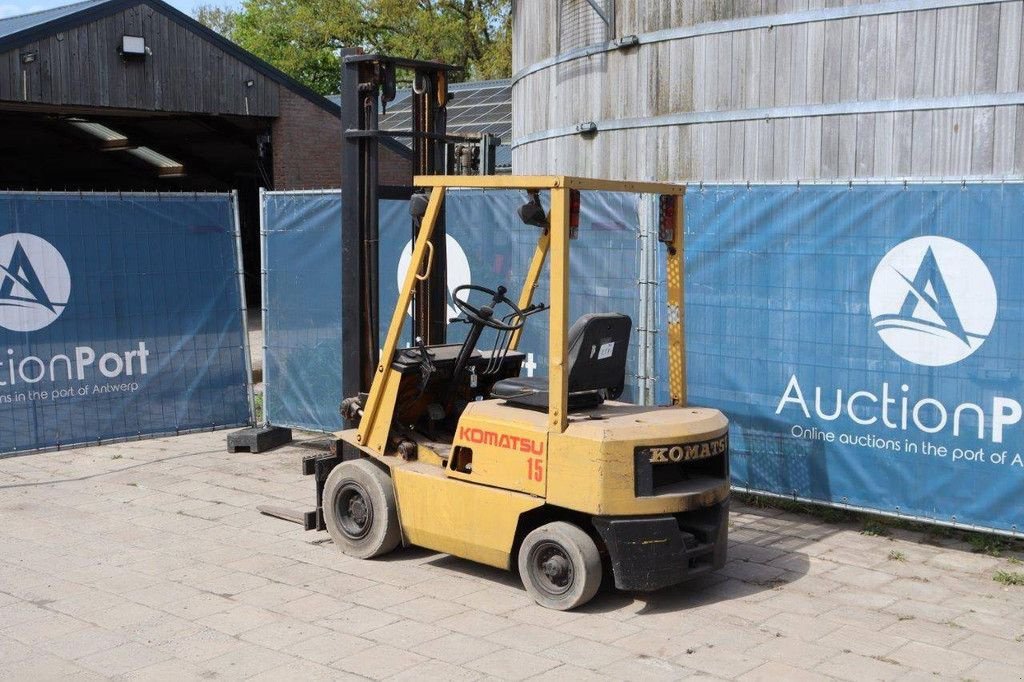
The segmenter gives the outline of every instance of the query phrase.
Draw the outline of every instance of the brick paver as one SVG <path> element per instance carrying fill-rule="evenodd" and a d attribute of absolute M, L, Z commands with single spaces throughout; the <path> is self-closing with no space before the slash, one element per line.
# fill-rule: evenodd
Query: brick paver
<path fill-rule="evenodd" d="M 0 680 L 91 679 L 158 680 L 217 679 L 315 680 L 374 679 L 796 679 L 1023 679 L 1024 664 L 1024 587 L 1005 587 L 991 580 L 995 570 L 1020 570 L 1012 558 L 975 554 L 961 543 L 898 530 L 893 537 L 864 536 L 852 525 L 828 524 L 807 516 L 733 506 L 730 563 L 717 574 L 647 596 L 606 593 L 575 613 L 552 612 L 533 605 L 513 575 L 419 549 L 404 549 L 381 561 L 359 561 L 340 555 L 325 535 L 257 514 L 260 503 L 306 510 L 312 499 L 312 480 L 298 475 L 299 460 L 311 451 L 309 441 L 259 455 L 226 453 L 223 432 L 0 459 Z"/>

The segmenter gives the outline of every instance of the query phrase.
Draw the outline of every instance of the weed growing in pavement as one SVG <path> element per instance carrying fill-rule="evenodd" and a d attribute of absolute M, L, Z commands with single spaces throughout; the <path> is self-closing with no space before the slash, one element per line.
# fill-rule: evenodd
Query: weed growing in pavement
<path fill-rule="evenodd" d="M 973 552 L 978 553 L 982 553 L 994 557 L 1000 557 L 1007 544 L 1003 539 L 985 534 L 972 532 L 967 534 L 967 540 L 971 546 Z"/>
<path fill-rule="evenodd" d="M 857 520 L 857 515 L 848 511 L 822 505 L 811 504 L 783 498 L 777 498 L 747 493 L 736 493 L 736 498 L 743 504 L 759 509 L 776 509 L 792 513 L 807 515 L 817 518 L 829 523 L 840 523 L 853 521 Z"/>
<path fill-rule="evenodd" d="M 820 518 L 829 523 L 848 523 L 856 521 L 857 515 L 851 512 L 845 510 L 832 508 L 826 508 L 821 514 Z"/>
<path fill-rule="evenodd" d="M 1021 565 L 1023 562 L 1021 560 L 1016 557 L 1007 557 L 1007 562 L 1012 565 Z"/>
<path fill-rule="evenodd" d="M 811 507 L 803 503 L 782 498 L 771 498 L 764 496 L 749 494 L 740 494 L 740 498 L 742 502 L 758 509 L 776 509 L 796 513 L 810 513 Z"/>
<path fill-rule="evenodd" d="M 1001 584 L 1008 586 L 1024 586 L 1024 573 L 1020 572 L 1001 571 L 1001 570 L 995 573 L 992 579 Z"/>
<path fill-rule="evenodd" d="M 906 555 L 902 552 L 895 550 L 891 550 L 888 555 L 888 560 L 894 561 L 905 562 L 907 559 Z"/>
<path fill-rule="evenodd" d="M 928 544 L 932 544 L 942 546 L 946 540 L 950 540 L 955 539 L 955 534 L 951 528 L 942 526 L 936 526 L 926 530 L 924 534 L 923 541 Z"/>
<path fill-rule="evenodd" d="M 113 460 L 117 460 L 122 458 L 124 456 L 123 455 L 118 453 L 111 456 L 112 461 Z"/>
<path fill-rule="evenodd" d="M 863 524 L 861 533 L 865 535 L 889 537 L 894 529 L 921 533 L 920 543 L 944 546 L 951 540 L 967 543 L 973 552 L 999 557 L 1006 552 L 1024 553 L 1024 542 L 979 532 L 960 531 L 952 527 L 929 524 L 924 522 L 899 519 L 803 502 L 748 493 L 736 493 L 735 496 L 740 503 L 761 509 L 775 509 L 810 516 L 829 524 L 859 522 Z M 1010 563 L 1019 564 L 1024 562 L 1014 557 L 1009 557 Z"/>
<path fill-rule="evenodd" d="M 891 535 L 891 531 L 890 527 L 879 521 L 870 519 L 865 521 L 863 527 L 860 532 L 864 535 L 886 537 Z"/>

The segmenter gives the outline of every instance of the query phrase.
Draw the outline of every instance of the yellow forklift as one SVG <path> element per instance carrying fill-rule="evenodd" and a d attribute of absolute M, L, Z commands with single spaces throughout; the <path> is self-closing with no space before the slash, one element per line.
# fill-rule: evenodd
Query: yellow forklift
<path fill-rule="evenodd" d="M 306 527 L 325 529 L 344 554 L 362 558 L 380 557 L 402 545 L 415 545 L 504 569 L 518 569 L 526 590 L 540 605 L 563 611 L 590 601 L 609 572 L 618 590 L 649 591 L 675 584 L 722 566 L 726 557 L 729 490 L 728 421 L 720 411 L 686 404 L 683 315 L 683 187 L 661 183 L 621 182 L 557 176 L 417 176 L 413 183 L 426 191 L 412 255 L 368 392 L 347 399 L 341 409 L 353 427 L 336 433 L 336 453 L 309 459 L 303 469 L 317 481 L 317 510 L 306 515 Z M 649 407 L 615 401 L 623 392 L 632 320 L 614 311 L 585 315 L 569 326 L 571 232 L 578 223 L 581 193 L 595 190 L 658 194 L 659 238 L 667 254 L 669 406 Z M 537 246 L 520 285 L 496 281 L 491 289 L 474 283 L 454 289 L 452 300 L 468 330 L 462 343 L 423 343 L 400 349 L 399 342 L 414 293 L 437 269 L 432 264 L 447 189 L 525 190 L 533 199 L 519 211 L 524 222 L 538 226 Z M 520 377 L 525 355 L 517 349 L 530 316 L 549 315 L 548 364 L 546 377 Z M 532 300 L 546 262 L 551 283 L 548 305 Z M 488 349 L 477 348 L 484 333 L 495 339 Z M 538 198 L 547 192 L 550 209 L 545 212 Z"/>

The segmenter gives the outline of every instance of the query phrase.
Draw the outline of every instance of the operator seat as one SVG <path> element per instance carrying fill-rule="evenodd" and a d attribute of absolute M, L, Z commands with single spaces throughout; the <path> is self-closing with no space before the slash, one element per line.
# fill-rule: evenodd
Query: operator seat
<path fill-rule="evenodd" d="M 570 328 L 568 336 L 568 411 L 591 409 L 603 403 L 605 398 L 617 398 L 624 388 L 625 372 L 632 322 L 629 316 L 618 313 L 583 314 Z M 491 397 L 504 399 L 512 406 L 547 411 L 549 402 L 548 377 L 515 377 L 496 382 L 491 389 Z"/>

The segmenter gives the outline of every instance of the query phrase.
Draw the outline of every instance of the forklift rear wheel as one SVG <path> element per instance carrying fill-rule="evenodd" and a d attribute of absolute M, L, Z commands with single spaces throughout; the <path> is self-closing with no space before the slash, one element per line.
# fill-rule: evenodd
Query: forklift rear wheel
<path fill-rule="evenodd" d="M 395 549 L 402 542 L 392 479 L 385 472 L 367 460 L 361 459 L 341 463 L 332 470 L 325 483 L 323 498 L 323 508 L 324 520 L 331 538 L 345 554 L 360 558 L 371 558 L 385 554 Z"/>
<path fill-rule="evenodd" d="M 542 606 L 557 610 L 570 610 L 591 600 L 599 589 L 602 579 L 602 563 L 598 548 L 592 538 L 577 526 L 566 522 L 552 522 L 537 528 L 526 536 L 519 550 L 518 563 L 521 578 L 528 593 Z"/>

